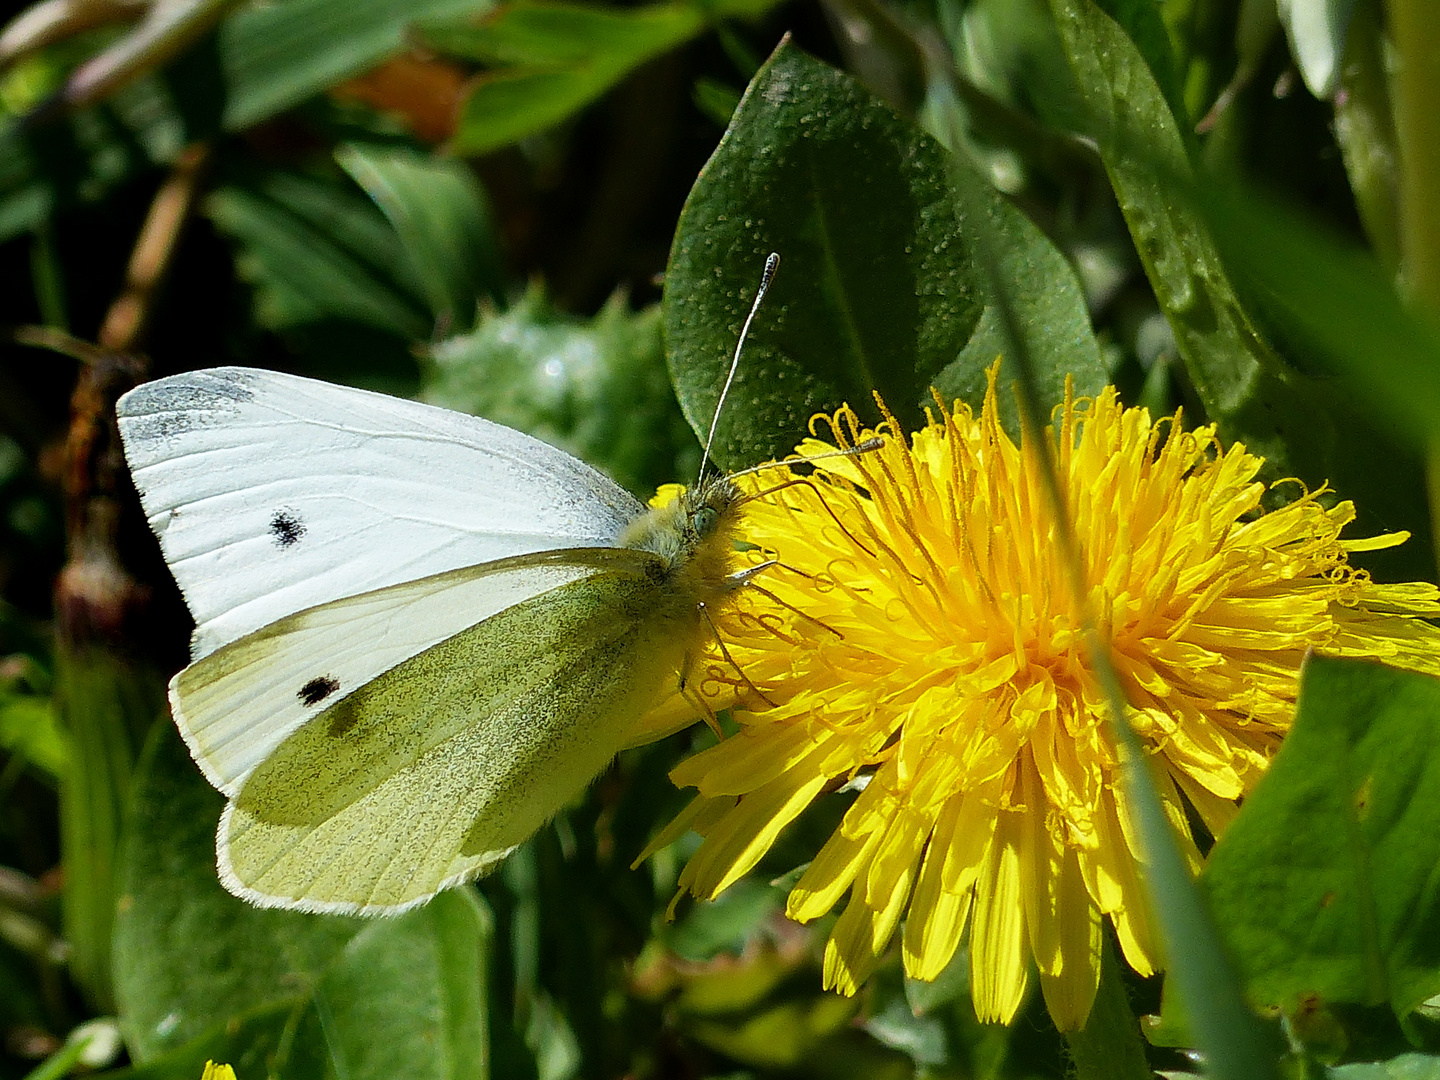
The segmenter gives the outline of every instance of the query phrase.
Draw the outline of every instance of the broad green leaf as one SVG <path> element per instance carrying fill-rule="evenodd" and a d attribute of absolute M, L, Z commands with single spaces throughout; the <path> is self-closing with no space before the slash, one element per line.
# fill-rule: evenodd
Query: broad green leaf
<path fill-rule="evenodd" d="M 959 32 L 952 41 L 957 66 L 982 89 L 1056 127 L 1072 126 L 1078 120 L 1075 111 L 1078 90 L 1046 0 L 970 0 L 958 25 Z M 1179 101 L 1180 90 L 1167 32 L 1155 0 L 1102 0 L 1103 8 L 1129 31 L 1172 105 Z"/>
<path fill-rule="evenodd" d="M 1440 1057 L 1418 1053 L 1407 1053 L 1386 1061 L 1354 1063 L 1330 1068 L 1325 1071 L 1326 1080 L 1440 1080 Z"/>
<path fill-rule="evenodd" d="M 280 1075 L 272 1070 L 273 1063 L 282 1057 L 291 1062 L 305 1061 L 314 1077 L 324 1076 L 325 1066 L 323 1048 L 311 1046 L 299 1047 L 294 1046 L 293 1032 L 297 1023 L 297 1011 L 293 1001 L 283 1000 L 262 1005 L 248 1012 L 236 1014 L 197 1034 L 186 1042 L 117 1072 L 105 1074 L 107 1080 L 198 1080 L 206 1062 L 211 1060 L 232 1065 L 238 1077 Z M 131 1045 L 132 1063 L 137 1057 Z"/>
<path fill-rule="evenodd" d="M 334 315 L 411 339 L 428 337 L 431 323 L 423 313 L 417 296 L 423 293 L 418 283 L 408 280 L 413 272 L 398 237 L 376 208 L 357 193 L 297 175 L 271 173 L 248 185 L 228 185 L 209 195 L 204 208 L 218 228 L 240 242 L 239 269 L 257 289 L 258 322 L 279 330 Z"/>
<path fill-rule="evenodd" d="M 423 907 L 398 918 L 370 920 L 322 975 L 313 995 L 316 1018 L 337 1075 L 343 1078 L 484 1078 L 489 1074 L 486 1001 L 488 972 L 486 957 L 491 929 L 488 912 L 472 887 L 445 892 Z"/>
<path fill-rule="evenodd" d="M 407 149 L 386 148 L 350 143 L 336 151 L 340 163 L 380 207 L 396 231 L 438 322 L 460 332 L 471 328 L 481 296 L 504 304 L 503 280 L 489 205 L 483 188 L 467 166 L 458 161 L 427 156 Z"/>
<path fill-rule="evenodd" d="M 658 307 L 631 314 L 623 297 L 616 295 L 593 320 L 585 321 L 556 312 L 536 288 L 506 313 L 485 313 L 474 332 L 448 339 L 431 348 L 422 372 L 422 397 L 435 404 L 479 415 L 531 433 L 605 470 L 613 479 L 645 498 L 662 482 L 692 479 L 699 462 L 698 448 L 675 403 L 664 365 Z"/>
<path fill-rule="evenodd" d="M 553 126 L 597 97 L 620 79 L 626 71 L 606 72 L 603 67 L 585 65 L 584 69 L 526 70 L 505 69 L 480 76 L 462 108 L 451 148 L 455 153 L 478 155 L 496 150 Z"/>
<path fill-rule="evenodd" d="M 636 67 L 700 34 L 719 18 L 757 16 L 777 0 L 725 0 L 709 5 L 681 2 L 626 9 L 521 0 L 504 7 L 495 17 L 479 23 L 429 26 L 424 36 L 432 48 L 489 64 L 491 69 L 480 76 L 463 107 L 452 148 L 459 153 L 484 154 L 552 126 L 603 94 Z"/>
<path fill-rule="evenodd" d="M 283 3 L 248 5 L 221 23 L 215 46 L 225 90 L 223 124 L 228 131 L 247 128 L 377 64 L 406 47 L 409 28 L 418 21 L 480 15 L 491 8 L 493 0 L 287 0 Z"/>
<path fill-rule="evenodd" d="M 1375 664 L 1312 656 L 1303 675 L 1296 722 L 1269 769 L 1211 853 L 1201 881 L 1255 1002 L 1292 1009 L 1310 996 L 1334 1003 L 1390 1004 L 1400 1018 L 1440 990 L 1440 899 L 1435 892 L 1435 867 L 1440 864 L 1440 755 L 1435 734 L 1440 723 L 1440 680 Z"/>
<path fill-rule="evenodd" d="M 1319 98 L 1330 98 L 1339 85 L 1347 33 L 1354 6 L 1354 0 L 1277 0 L 1278 11 L 1290 45 L 1291 53 L 1310 92 Z"/>
<path fill-rule="evenodd" d="M 704 11 L 694 4 L 676 3 L 627 9 L 521 0 L 507 5 L 484 22 L 431 26 L 425 29 L 426 42 L 444 52 L 496 66 L 552 68 L 601 66 L 622 71 L 634 66 L 638 59 L 656 55 L 689 38 L 704 26 Z"/>
<path fill-rule="evenodd" d="M 1106 377 L 1073 268 L 1041 232 L 973 172 L 957 172 L 943 147 L 847 77 L 784 44 L 751 83 L 724 139 L 691 191 L 673 244 L 664 297 L 668 356 L 681 404 L 696 431 L 704 437 L 767 252 L 780 252 L 782 263 L 750 333 L 731 400 L 717 434 L 716 459 L 733 467 L 791 450 L 812 414 L 849 402 L 872 424 L 880 419 L 872 398 L 877 391 L 907 428 L 919 426 L 934 389 L 979 405 L 988 367 L 1011 350 L 998 304 L 1006 302 L 1041 374 L 1042 408 L 1063 399 L 1065 376 L 1073 373 L 1078 393 L 1094 393 Z M 981 240 L 992 254 L 977 262 Z"/>
<path fill-rule="evenodd" d="M 716 461 L 733 468 L 790 451 L 805 433 L 809 416 L 849 401 L 869 423 L 880 420 L 872 397 L 877 391 L 907 428 L 918 425 L 931 382 L 956 358 L 980 322 L 983 300 L 954 198 L 949 189 L 945 150 L 847 77 L 785 43 L 752 80 L 726 134 L 687 199 L 671 249 L 663 302 L 668 362 L 685 415 L 702 439 L 708 429 L 735 345 L 768 252 L 783 257 L 770 292 L 752 328 L 714 451 Z"/>
<path fill-rule="evenodd" d="M 976 0 L 964 5 L 963 16 L 953 21 L 953 45 L 958 69 L 985 92 L 1021 110 L 1032 112 L 1046 122 L 1058 125 L 1070 120 L 1076 88 L 1045 0 Z"/>
<path fill-rule="evenodd" d="M 214 873 L 214 831 L 224 799 L 202 779 L 172 728 L 166 724 L 151 742 L 135 782 L 115 939 L 116 988 L 122 1026 L 133 1058 L 156 1075 L 171 1076 L 188 1059 L 197 1074 L 206 1057 L 255 1062 L 247 1074 L 289 1077 L 331 1076 L 358 1079 L 485 1077 L 488 1073 L 485 1001 L 489 916 L 473 889 L 450 890 L 424 907 L 394 918 L 365 920 L 257 909 L 225 893 Z"/>
<path fill-rule="evenodd" d="M 271 1006 L 295 1007 L 346 944 L 367 925 L 364 921 L 255 909 L 225 892 L 216 878 L 214 836 L 223 798 L 204 781 L 172 727 L 166 723 L 149 744 L 132 797 L 115 937 L 116 990 L 123 1030 L 133 1058 L 141 1064 L 188 1043 L 212 1029 Z"/>
<path fill-rule="evenodd" d="M 981 319 L 960 357 L 935 376 L 934 385 L 946 399 L 961 399 L 978 409 L 986 391 L 988 368 L 999 358 L 1004 357 L 998 383 L 1000 412 L 1013 438 L 1019 436 L 1016 400 L 1009 387 L 1020 375 L 1014 360 L 1023 357 L 1043 416 L 1053 404 L 1065 401 L 1067 378 L 1076 397 L 1097 395 L 1109 380 L 1090 322 L 1081 285 L 1070 262 L 1027 217 L 997 193 L 979 173 L 955 159 L 950 174 L 961 205 L 962 229 L 979 256 L 979 269 L 987 298 Z"/>

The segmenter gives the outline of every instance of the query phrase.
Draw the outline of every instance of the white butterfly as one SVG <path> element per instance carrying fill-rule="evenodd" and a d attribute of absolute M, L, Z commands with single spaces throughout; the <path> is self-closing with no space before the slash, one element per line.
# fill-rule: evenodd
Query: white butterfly
<path fill-rule="evenodd" d="M 254 903 L 330 912 L 394 913 L 482 872 L 512 850 L 606 766 L 648 706 L 677 687 L 682 669 L 711 633 L 703 612 L 743 583 L 733 549 L 740 493 L 727 479 L 712 479 L 661 510 L 650 511 L 603 475 L 555 448 L 498 424 L 409 401 L 268 371 L 224 367 L 165 378 L 130 391 L 117 405 L 123 444 L 146 513 L 196 621 L 192 663 L 170 682 L 171 712 L 208 781 L 229 797 L 216 840 L 220 877 L 229 890 Z"/>
<path fill-rule="evenodd" d="M 689 663 L 714 633 L 707 613 L 746 583 L 756 568 L 739 569 L 734 548 L 742 495 L 728 478 L 710 478 L 665 507 L 650 511 L 602 474 L 547 444 L 501 425 L 406 400 L 267 371 L 219 367 L 140 385 L 117 403 L 123 446 L 147 515 L 196 621 L 191 663 L 169 683 L 175 722 L 206 778 L 228 798 L 216 839 L 220 879 L 231 892 L 257 904 L 338 913 L 397 913 L 494 866 L 587 784 L 626 743 L 642 713 L 681 685 Z M 779 258 L 772 255 L 754 303 L 757 307 Z"/>

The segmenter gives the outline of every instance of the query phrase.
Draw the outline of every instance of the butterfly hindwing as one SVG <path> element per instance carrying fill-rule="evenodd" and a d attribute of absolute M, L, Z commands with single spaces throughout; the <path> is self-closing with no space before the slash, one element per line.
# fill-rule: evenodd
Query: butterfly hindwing
<path fill-rule="evenodd" d="M 338 912 L 397 910 L 426 899 L 440 888 L 481 873 L 520 843 L 588 783 L 624 744 L 633 725 L 658 695 L 673 691 L 683 659 L 700 634 L 697 614 L 667 601 L 646 553 L 617 550 L 605 553 L 611 565 L 495 614 L 410 658 L 333 703 L 285 738 L 245 779 L 222 820 L 218 843 L 222 876 L 231 890 L 255 902 Z"/>
<path fill-rule="evenodd" d="M 516 557 L 435 575 L 346 598 L 287 616 L 196 661 L 171 680 L 171 712 L 195 759 L 212 784 L 233 797 L 241 781 L 292 732 L 359 687 L 402 662 L 510 606 L 590 575 L 613 560 L 613 552 L 605 548 L 586 561 L 587 548 Z"/>
<path fill-rule="evenodd" d="M 196 658 L 288 615 L 347 596 L 513 555 L 557 548 L 611 545 L 643 506 L 603 475 L 560 450 L 501 425 L 410 401 L 265 370 L 222 368 L 177 375 L 139 386 L 121 399 L 117 408 L 124 449 L 147 514 L 196 620 Z"/>

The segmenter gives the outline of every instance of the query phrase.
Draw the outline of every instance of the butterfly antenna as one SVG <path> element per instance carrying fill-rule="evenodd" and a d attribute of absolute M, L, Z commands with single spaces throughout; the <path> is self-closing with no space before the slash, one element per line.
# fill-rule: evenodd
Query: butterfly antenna
<path fill-rule="evenodd" d="M 751 309 L 742 326 L 727 377 L 721 392 L 707 437 L 697 481 L 703 479 L 723 406 L 736 374 L 742 350 L 751 325 L 779 264 L 780 255 L 772 252 L 767 259 Z"/>

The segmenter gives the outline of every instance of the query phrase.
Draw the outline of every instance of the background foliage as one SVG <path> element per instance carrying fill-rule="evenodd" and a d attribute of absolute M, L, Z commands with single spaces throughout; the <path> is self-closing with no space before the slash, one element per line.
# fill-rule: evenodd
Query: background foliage
<path fill-rule="evenodd" d="M 1209 1030 L 1241 1045 L 1214 992 L 1162 1003 L 1160 982 L 1109 977 L 1088 1032 L 1063 1041 L 1036 999 L 1011 1029 L 978 1025 L 968 1002 L 964 954 L 935 984 L 908 982 L 891 961 L 854 1000 L 821 993 L 817 946 L 826 931 L 782 919 L 784 889 L 840 813 L 833 799 L 802 819 L 755 872 L 712 904 L 668 907 L 689 840 L 629 864 L 683 801 L 665 774 L 707 731 L 630 752 L 493 876 L 398 919 L 372 922 L 249 909 L 215 883 L 212 835 L 220 805 L 164 717 L 162 681 L 184 661 L 188 623 L 115 453 L 111 406 L 140 379 L 222 362 L 268 366 L 406 394 L 522 427 L 595 463 L 638 494 L 693 475 L 731 348 L 768 251 L 784 257 L 720 429 L 716 458 L 733 468 L 792 447 L 813 411 L 882 394 L 900 419 L 917 423 L 932 393 L 974 401 L 997 354 L 1043 404 L 1114 382 L 1129 402 L 1212 420 L 1268 457 L 1270 474 L 1330 484 L 1361 507 L 1360 531 L 1410 530 L 1409 545 L 1367 557 L 1377 577 L 1435 579 L 1425 467 L 1440 421 L 1440 13 L 1418 0 L 925 0 L 697 0 L 609 6 L 510 0 L 46 1 L 0 32 L 0 688 L 0 1078 L 114 1068 L 116 1076 L 195 1077 L 211 1057 L 250 1077 L 1059 1077 L 1193 1072 Z M 1436 685 L 1422 677 L 1328 660 L 1310 667 L 1295 735 L 1208 864 L 1199 891 L 1275 1046 L 1224 1075 L 1440 1078 Z M 1170 938 L 1172 969 L 1200 971 L 1214 952 L 1184 933 Z"/>

